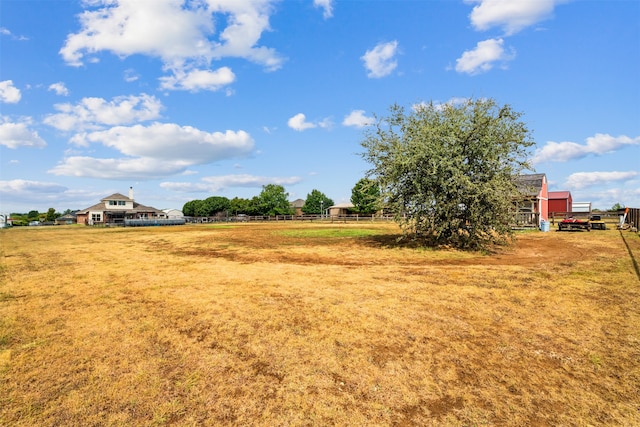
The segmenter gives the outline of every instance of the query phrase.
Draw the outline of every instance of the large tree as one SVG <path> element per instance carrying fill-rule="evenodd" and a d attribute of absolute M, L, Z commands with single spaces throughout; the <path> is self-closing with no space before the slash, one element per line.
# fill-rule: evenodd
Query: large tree
<path fill-rule="evenodd" d="M 256 203 L 260 214 L 272 216 L 277 215 L 289 215 L 293 213 L 293 211 L 288 200 L 289 195 L 285 190 L 283 186 L 274 184 L 263 185 L 261 193 L 257 197 Z"/>
<path fill-rule="evenodd" d="M 54 208 L 49 208 L 47 212 L 45 217 L 45 221 L 50 222 L 52 222 L 61 215 L 57 214 Z"/>
<path fill-rule="evenodd" d="M 202 204 L 202 200 L 193 200 L 186 202 L 183 206 L 182 211 L 185 216 L 196 216 L 196 209 Z"/>
<path fill-rule="evenodd" d="M 214 216 L 221 213 L 228 213 L 231 207 L 230 199 L 222 196 L 211 196 L 204 200 L 205 208 L 208 216 Z"/>
<path fill-rule="evenodd" d="M 308 194 L 303 207 L 302 208 L 302 212 L 306 214 L 324 214 L 324 211 L 334 204 L 333 200 L 329 198 L 323 193 L 316 189 L 314 189 Z"/>
<path fill-rule="evenodd" d="M 374 214 L 378 209 L 380 194 L 379 184 L 374 180 L 367 178 L 361 178 L 352 189 L 351 202 L 354 206 L 354 210 L 362 214 Z"/>
<path fill-rule="evenodd" d="M 527 162 L 530 147 L 534 144 L 527 126 L 520 119 L 522 114 L 513 110 L 509 105 L 500 106 L 492 99 L 470 99 L 461 104 L 423 104 L 416 106 L 408 113 L 398 105 L 391 106 L 389 117 L 378 118 L 377 124 L 367 131 L 362 142 L 364 149 L 363 158 L 373 165 L 367 175 L 379 182 L 385 206 L 391 208 L 406 235 L 433 245 L 447 245 L 468 249 L 481 249 L 496 243 L 506 243 L 512 235 L 510 225 L 513 201 L 518 193 L 513 178 L 524 169 L 531 169 Z"/>
<path fill-rule="evenodd" d="M 241 198 L 235 197 L 230 200 L 230 208 L 231 212 L 235 215 L 240 214 L 251 215 L 255 215 L 255 208 L 250 199 Z"/>

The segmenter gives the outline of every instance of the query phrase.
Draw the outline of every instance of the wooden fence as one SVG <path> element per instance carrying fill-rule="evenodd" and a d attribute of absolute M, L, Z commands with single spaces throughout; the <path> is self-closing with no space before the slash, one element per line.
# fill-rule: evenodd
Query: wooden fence
<path fill-rule="evenodd" d="M 312 221 L 335 222 L 362 222 L 367 221 L 369 222 L 392 221 L 394 216 L 386 215 L 360 215 L 354 214 L 352 215 L 286 215 L 264 216 L 251 216 L 247 215 L 229 216 L 195 217 L 185 217 L 186 223 L 208 223 L 231 222 L 261 222 L 284 221 Z"/>
<path fill-rule="evenodd" d="M 640 208 L 629 208 L 625 222 L 627 224 L 631 227 L 634 227 L 640 231 Z M 621 216 L 624 215 L 624 212 L 619 211 L 617 214 Z"/>
<path fill-rule="evenodd" d="M 514 219 L 511 225 L 511 227 L 515 229 L 519 229 L 538 228 L 539 224 L 539 220 L 540 218 L 538 213 L 527 213 L 519 212 L 514 215 Z"/>

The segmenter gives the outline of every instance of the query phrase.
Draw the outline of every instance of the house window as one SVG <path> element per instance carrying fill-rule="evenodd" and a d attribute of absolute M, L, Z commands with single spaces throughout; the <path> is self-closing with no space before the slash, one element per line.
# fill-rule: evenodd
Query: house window
<path fill-rule="evenodd" d="M 101 222 L 101 213 L 92 213 L 92 214 L 91 218 L 93 222 Z"/>
<path fill-rule="evenodd" d="M 148 219 L 148 214 L 146 213 L 140 213 L 138 217 L 140 218 L 138 219 Z"/>
<path fill-rule="evenodd" d="M 118 206 L 125 206 L 126 202 L 124 201 L 118 201 Z"/>

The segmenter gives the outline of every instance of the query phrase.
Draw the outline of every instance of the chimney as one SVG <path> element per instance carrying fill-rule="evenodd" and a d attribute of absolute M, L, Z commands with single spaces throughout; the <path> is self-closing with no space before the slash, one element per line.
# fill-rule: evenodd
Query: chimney
<path fill-rule="evenodd" d="M 134 198 L 134 194 L 133 187 L 130 187 L 128 196 L 129 198 L 129 199 L 133 200 Z"/>

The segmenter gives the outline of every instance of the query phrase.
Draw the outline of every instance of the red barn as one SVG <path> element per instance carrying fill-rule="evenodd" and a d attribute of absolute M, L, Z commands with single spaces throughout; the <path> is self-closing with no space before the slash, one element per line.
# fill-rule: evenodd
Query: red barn
<path fill-rule="evenodd" d="M 536 226 L 540 226 L 542 221 L 548 221 L 549 213 L 549 196 L 547 179 L 544 173 L 520 175 L 515 177 L 515 183 L 521 195 L 515 200 L 516 210 L 516 216 L 515 225 Z"/>
<path fill-rule="evenodd" d="M 571 193 L 568 191 L 548 191 L 549 203 L 549 213 L 565 213 L 572 212 L 572 202 L 573 204 Z"/>

